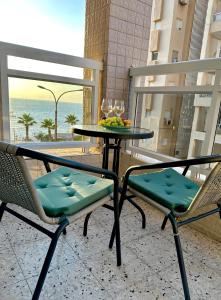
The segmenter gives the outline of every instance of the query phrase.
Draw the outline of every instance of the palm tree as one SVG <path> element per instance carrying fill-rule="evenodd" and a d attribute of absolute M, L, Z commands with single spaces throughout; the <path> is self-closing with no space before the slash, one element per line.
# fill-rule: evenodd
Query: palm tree
<path fill-rule="evenodd" d="M 52 119 L 48 118 L 44 119 L 41 123 L 41 127 L 44 128 L 48 129 L 48 136 L 49 140 L 52 140 L 53 139 L 51 130 L 55 129 L 55 125 Z"/>
<path fill-rule="evenodd" d="M 65 119 L 65 122 L 72 126 L 76 124 L 78 122 L 80 121 L 76 118 L 78 117 L 74 115 L 76 114 L 68 114 Z M 74 136 L 73 132 L 73 128 L 72 130 L 72 140 Z"/>
<path fill-rule="evenodd" d="M 34 125 L 35 123 L 36 125 L 36 122 L 33 117 L 30 116 L 30 113 L 25 113 L 20 117 L 17 118 L 19 119 L 18 122 L 19 124 L 23 124 L 25 127 L 26 135 L 25 140 L 28 141 L 30 140 L 29 135 L 29 127 Z"/>

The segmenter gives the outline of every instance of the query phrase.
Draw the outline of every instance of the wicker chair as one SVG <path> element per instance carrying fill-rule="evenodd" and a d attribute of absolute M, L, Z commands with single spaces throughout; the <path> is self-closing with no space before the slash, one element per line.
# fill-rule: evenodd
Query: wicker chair
<path fill-rule="evenodd" d="M 110 194 L 113 195 L 115 224 L 117 222 L 117 237 L 116 241 L 117 261 L 117 266 L 121 265 L 120 235 L 118 211 L 118 179 L 115 173 L 110 171 L 79 163 L 75 161 L 65 159 L 18 147 L 4 142 L 0 142 L 0 198 L 2 202 L 0 208 L 0 222 L 5 210 L 50 237 L 51 241 L 32 299 L 38 299 L 42 289 L 56 246 L 58 239 L 62 232 L 66 235 L 66 227 L 72 222 L 84 215 L 105 204 L 110 198 Z M 20 214 L 7 206 L 8 203 L 13 203 L 26 209 L 39 216 L 42 221 L 49 224 L 58 224 L 57 231 L 52 232 Z M 38 160 L 43 161 L 47 171 L 47 174 L 38 178 L 34 181 L 31 179 L 24 157 L 27 157 Z M 91 173 L 102 174 L 105 178 L 94 176 L 76 170 L 86 171 Z M 58 169 L 51 171 L 49 163 L 60 165 Z"/>
<path fill-rule="evenodd" d="M 136 166 L 130 167 L 126 172 L 124 178 L 123 188 L 119 205 L 121 213 L 123 203 L 126 198 L 138 196 L 139 198 L 143 199 L 161 211 L 165 216 L 161 229 L 164 229 L 168 218 L 171 223 L 174 237 L 177 255 L 184 292 L 184 296 L 186 300 L 190 298 L 189 290 L 179 235 L 178 228 L 182 226 L 219 212 L 219 216 L 221 219 L 221 155 L 214 155 L 200 158 L 148 165 Z M 185 176 L 190 166 L 195 165 L 200 165 L 202 164 L 212 164 L 213 168 L 204 183 L 200 186 L 196 183 Z M 212 204 L 218 206 L 210 211 L 209 209 L 204 213 L 197 213 L 197 210 L 203 207 L 205 208 Z M 109 246 L 112 249 L 115 233 L 115 228 L 113 229 Z M 130 175 L 133 171 L 149 170 L 148 172 L 136 175 Z M 184 167 L 182 175 L 174 170 L 175 167 Z M 126 196 L 127 188 L 133 195 Z M 158 170 L 154 172 L 149 172 L 153 169 Z"/>

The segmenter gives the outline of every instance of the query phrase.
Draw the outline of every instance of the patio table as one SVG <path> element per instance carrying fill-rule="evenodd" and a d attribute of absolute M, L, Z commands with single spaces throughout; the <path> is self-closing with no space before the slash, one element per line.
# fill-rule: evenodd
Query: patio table
<path fill-rule="evenodd" d="M 114 172 L 118 175 L 119 174 L 120 154 L 121 144 L 122 140 L 148 139 L 153 137 L 154 132 L 147 129 L 134 127 L 128 128 L 119 128 L 115 129 L 111 128 L 107 128 L 99 125 L 76 125 L 72 127 L 74 132 L 75 133 L 86 136 L 103 138 L 104 143 L 103 146 L 103 153 L 102 168 L 108 169 L 109 153 L 110 149 L 113 149 L 114 153 L 113 159 L 112 170 Z M 138 209 L 142 216 L 142 228 L 145 228 L 146 222 L 145 214 L 139 205 L 132 200 L 130 196 L 127 199 L 132 205 Z M 90 214 L 88 214 L 85 219 L 84 228 L 84 235 L 87 236 L 87 227 L 88 221 L 90 217 Z M 113 208 L 105 203 L 104 207 L 109 209 Z M 110 142 L 111 139 L 115 142 Z M 119 193 L 121 190 L 119 188 Z"/>
<path fill-rule="evenodd" d="M 122 140 L 146 139 L 153 138 L 154 132 L 147 129 L 134 127 L 130 128 L 115 129 L 111 129 L 98 125 L 74 125 L 73 128 L 74 133 L 80 134 L 86 136 L 103 138 L 104 142 L 103 149 L 103 160 L 102 167 L 108 169 L 109 150 L 112 149 L 114 150 L 114 153 L 112 169 L 118 176 L 119 172 L 119 163 L 121 144 Z M 114 143 L 110 143 L 110 139 L 114 139 Z"/>

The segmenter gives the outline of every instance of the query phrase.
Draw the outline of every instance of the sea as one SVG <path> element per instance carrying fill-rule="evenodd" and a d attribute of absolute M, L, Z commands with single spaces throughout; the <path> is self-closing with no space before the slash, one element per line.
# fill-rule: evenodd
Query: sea
<path fill-rule="evenodd" d="M 34 141 L 36 140 L 34 136 L 40 132 L 47 133 L 47 129 L 41 127 L 41 122 L 46 118 L 52 118 L 54 121 L 54 112 L 55 106 L 54 102 L 49 100 L 28 99 L 24 99 L 10 98 L 10 120 L 11 136 L 11 140 L 16 141 L 20 141 L 24 140 L 25 136 L 25 127 L 21 124 L 18 123 L 18 118 L 25 113 L 30 113 L 30 116 L 33 117 L 36 122 L 33 126 L 30 126 L 29 133 L 30 138 Z M 60 101 L 58 104 L 58 133 L 65 135 L 67 132 L 70 136 L 71 128 L 69 124 L 65 123 L 65 117 L 69 114 L 75 114 L 78 120 L 79 120 L 78 124 L 81 124 L 83 119 L 83 103 L 78 103 L 64 102 Z"/>

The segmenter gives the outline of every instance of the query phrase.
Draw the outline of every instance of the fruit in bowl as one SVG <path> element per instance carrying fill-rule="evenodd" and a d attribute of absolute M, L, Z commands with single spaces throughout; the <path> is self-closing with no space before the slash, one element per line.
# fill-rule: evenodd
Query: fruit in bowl
<path fill-rule="evenodd" d="M 103 119 L 99 121 L 99 125 L 106 127 L 114 127 L 127 128 L 131 127 L 131 121 L 129 120 L 123 120 L 122 118 L 114 116 L 115 117 L 111 117 L 104 119 Z"/>
<path fill-rule="evenodd" d="M 124 119 L 123 122 L 125 127 L 131 127 L 132 125 L 132 121 L 128 119 Z"/>

